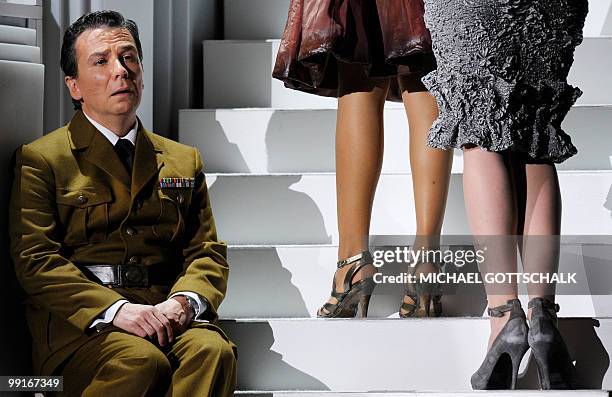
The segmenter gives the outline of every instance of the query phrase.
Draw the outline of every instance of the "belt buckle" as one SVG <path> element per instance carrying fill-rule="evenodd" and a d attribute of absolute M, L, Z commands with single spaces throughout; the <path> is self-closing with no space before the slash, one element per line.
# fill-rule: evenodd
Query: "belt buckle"
<path fill-rule="evenodd" d="M 149 287 L 148 270 L 145 266 L 139 265 L 126 264 L 118 265 L 118 274 L 119 278 L 118 287 Z"/>
<path fill-rule="evenodd" d="M 116 266 L 100 264 L 94 265 L 84 265 L 81 269 L 85 274 L 88 278 L 103 285 L 111 287 L 117 286 L 118 282 L 118 278 L 116 268 Z"/>

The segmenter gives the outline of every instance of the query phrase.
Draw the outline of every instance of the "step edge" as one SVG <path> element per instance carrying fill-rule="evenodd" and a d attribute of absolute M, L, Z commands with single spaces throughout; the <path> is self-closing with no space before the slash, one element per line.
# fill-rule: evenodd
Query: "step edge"
<path fill-rule="evenodd" d="M 260 177 L 297 177 L 295 176 L 308 177 L 318 176 L 325 177 L 335 177 L 336 172 L 289 172 L 267 173 L 206 173 L 206 176 L 220 178 L 237 178 L 246 177 L 251 178 Z M 581 175 L 588 174 L 600 175 L 607 174 L 612 174 L 612 169 L 581 169 L 577 170 L 557 170 L 557 174 L 568 175 L 572 175 L 577 174 Z M 403 176 L 407 177 L 413 174 L 410 172 L 382 172 L 380 176 Z M 450 175 L 463 175 L 463 172 L 454 170 Z"/>
<path fill-rule="evenodd" d="M 408 319 L 410 320 L 396 318 L 367 318 L 363 319 L 349 318 L 316 318 L 312 317 L 278 318 L 255 317 L 249 318 L 220 318 L 219 321 L 223 324 L 234 323 L 238 324 L 265 323 L 322 322 L 340 322 L 338 323 L 355 322 L 358 324 L 370 322 L 389 322 L 398 321 L 409 324 L 428 322 L 460 322 L 469 321 L 489 322 L 489 317 L 467 317 L 464 316 L 460 317 L 419 318 Z M 560 317 L 559 320 L 563 322 L 578 320 L 586 320 L 611 321 L 612 317 L 579 317 L 573 316 L 571 317 Z"/>
<path fill-rule="evenodd" d="M 327 108 L 323 107 L 317 108 L 289 108 L 267 107 L 247 107 L 243 108 L 238 107 L 234 108 L 189 108 L 179 109 L 179 113 L 184 112 L 184 113 L 207 112 L 260 112 L 264 111 L 283 112 L 310 111 L 336 111 L 336 108 Z M 603 108 L 607 110 L 612 110 L 612 104 L 590 104 L 576 104 L 571 107 L 574 108 L 579 109 L 596 108 Z M 389 107 L 384 110 L 386 111 L 392 110 L 404 112 L 404 109 L 399 105 L 396 107 Z"/>

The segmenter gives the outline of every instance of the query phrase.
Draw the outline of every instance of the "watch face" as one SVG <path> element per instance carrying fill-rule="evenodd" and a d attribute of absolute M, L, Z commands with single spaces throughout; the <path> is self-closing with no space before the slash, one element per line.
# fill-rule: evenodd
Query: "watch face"
<path fill-rule="evenodd" d="M 188 305 L 192 311 L 192 313 L 194 316 L 198 314 L 199 312 L 199 306 L 197 302 L 192 298 L 188 296 L 186 296 L 186 300 Z"/>

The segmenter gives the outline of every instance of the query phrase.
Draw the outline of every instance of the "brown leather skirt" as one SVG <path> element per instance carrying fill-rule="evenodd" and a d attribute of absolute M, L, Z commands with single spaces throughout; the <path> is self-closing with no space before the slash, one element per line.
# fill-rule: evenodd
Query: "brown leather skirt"
<path fill-rule="evenodd" d="M 423 0 L 291 0 L 287 22 L 277 56 L 273 77 L 284 81 L 286 87 L 324 96 L 338 97 L 338 62 L 363 65 L 364 75 L 370 78 L 387 78 L 399 76 L 403 82 L 414 81 L 405 88 L 414 91 L 426 90 L 419 79 L 436 67 L 431 47 L 431 38 L 423 19 L 424 8 Z M 392 78 L 388 99 L 397 101 L 402 99 L 397 79 Z"/>

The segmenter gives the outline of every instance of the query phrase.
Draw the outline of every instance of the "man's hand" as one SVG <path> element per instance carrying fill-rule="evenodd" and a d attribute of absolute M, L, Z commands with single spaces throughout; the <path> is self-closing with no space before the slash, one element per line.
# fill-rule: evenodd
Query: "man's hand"
<path fill-rule="evenodd" d="M 144 338 L 148 336 L 154 341 L 156 337 L 160 346 L 164 346 L 168 343 L 173 342 L 174 338 L 173 328 L 171 322 L 156 306 L 126 303 L 121 306 L 113 321 L 113 325 L 130 333 Z"/>
<path fill-rule="evenodd" d="M 170 322 L 175 331 L 184 332 L 191 323 L 193 319 L 193 314 L 192 310 L 185 310 L 188 308 L 186 297 L 178 295 L 160 303 L 155 306 Z"/>

